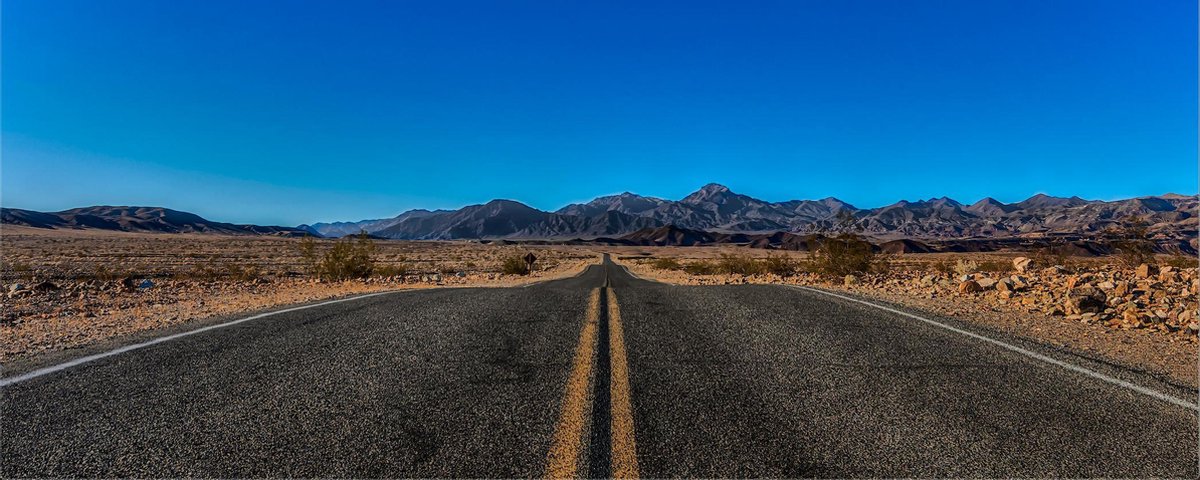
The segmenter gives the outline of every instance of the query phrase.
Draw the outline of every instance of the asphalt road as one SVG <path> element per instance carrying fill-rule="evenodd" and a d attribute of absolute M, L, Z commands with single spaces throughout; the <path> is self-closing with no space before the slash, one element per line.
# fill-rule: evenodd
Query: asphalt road
<path fill-rule="evenodd" d="M 469 288 L 400 292 L 289 311 L 132 350 L 0 387 L 0 472 L 3 476 L 300 477 L 533 477 L 564 471 L 583 476 L 639 475 L 643 477 L 889 477 L 1198 476 L 1197 411 L 1000 346 L 890 312 L 812 292 L 781 286 L 670 286 L 637 279 L 608 262 L 577 277 L 520 288 Z M 989 336 L 1092 371 L 1194 403 L 1196 396 L 1141 374 L 986 332 Z"/>

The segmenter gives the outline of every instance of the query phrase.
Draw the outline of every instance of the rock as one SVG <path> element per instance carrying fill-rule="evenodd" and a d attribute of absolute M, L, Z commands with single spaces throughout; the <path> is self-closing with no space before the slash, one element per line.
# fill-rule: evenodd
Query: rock
<path fill-rule="evenodd" d="M 1007 293 L 1010 294 L 1016 290 L 1015 286 L 1015 282 L 1010 279 L 1003 279 L 995 284 L 995 289 L 1003 293 Z"/>
<path fill-rule="evenodd" d="M 1009 277 L 1010 285 L 1014 290 L 1018 291 L 1023 290 L 1027 288 L 1031 285 L 1030 281 L 1025 277 L 1017 275 L 1012 275 L 1014 276 Z"/>
<path fill-rule="evenodd" d="M 859 281 L 858 277 L 857 277 L 853 275 L 846 275 L 844 278 L 844 284 L 845 286 L 849 286 L 857 284 Z"/>
<path fill-rule="evenodd" d="M 975 293 L 983 291 L 983 289 L 980 284 L 975 281 L 971 280 L 966 280 L 959 284 L 958 289 L 959 293 L 967 294 L 968 293 Z"/>
<path fill-rule="evenodd" d="M 1019 273 L 1026 273 L 1029 269 L 1033 268 L 1031 259 L 1026 257 L 1018 257 L 1013 259 L 1012 263 L 1015 270 Z"/>
<path fill-rule="evenodd" d="M 1135 271 L 1136 278 L 1148 278 L 1153 275 L 1157 275 L 1158 271 L 1157 267 L 1147 264 L 1140 264 Z"/>
<path fill-rule="evenodd" d="M 434 274 L 430 276 L 431 281 L 436 282 L 441 282 L 442 280 L 441 275 L 439 274 Z"/>
<path fill-rule="evenodd" d="M 1123 297 L 1128 295 L 1130 291 L 1129 284 L 1128 282 L 1120 282 L 1116 284 L 1113 292 L 1115 296 Z"/>
<path fill-rule="evenodd" d="M 1061 266 L 1055 265 L 1041 270 L 1042 275 L 1051 275 L 1049 276 L 1057 275 L 1061 275 L 1066 273 L 1066 269 Z"/>
<path fill-rule="evenodd" d="M 1140 324 L 1141 320 L 1139 315 L 1136 309 L 1126 309 L 1122 316 L 1123 323 L 1132 324 Z"/>
<path fill-rule="evenodd" d="M 996 285 L 997 281 L 994 279 L 987 277 L 982 277 L 975 281 L 982 289 L 991 289 Z"/>
<path fill-rule="evenodd" d="M 1071 290 L 1068 294 L 1063 306 L 1064 310 L 1069 314 L 1094 313 L 1100 313 L 1105 309 L 1107 297 L 1102 291 L 1093 287 L 1079 287 Z"/>
<path fill-rule="evenodd" d="M 1102 289 L 1103 290 L 1112 290 L 1115 288 L 1115 284 L 1110 281 L 1106 281 L 1099 284 L 1098 283 L 1098 288 Z"/>

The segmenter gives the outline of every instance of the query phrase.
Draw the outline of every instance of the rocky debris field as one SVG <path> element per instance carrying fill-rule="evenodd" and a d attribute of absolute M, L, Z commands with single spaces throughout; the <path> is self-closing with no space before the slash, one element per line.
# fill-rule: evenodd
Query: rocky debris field
<path fill-rule="evenodd" d="M 195 320 L 378 291 L 449 286 L 508 286 L 574 275 L 599 259 L 598 254 L 587 250 L 483 245 L 458 242 L 377 242 L 378 265 L 389 265 L 388 276 L 338 282 L 320 282 L 304 274 L 295 247 L 296 239 L 134 234 L 40 234 L 15 234 L 8 228 L 2 233 L 3 249 L 2 289 L 0 293 L 0 363 L 53 351 L 86 346 L 106 339 Z M 539 257 L 532 275 L 502 274 L 503 259 L 533 251 Z"/>
<path fill-rule="evenodd" d="M 1137 267 L 1119 267 L 1103 259 L 1066 266 L 1037 264 L 1028 257 L 967 254 L 954 254 L 923 261 L 920 255 L 907 255 L 893 260 L 896 265 L 885 273 L 873 273 L 836 278 L 801 272 L 791 275 L 695 275 L 680 269 L 656 269 L 653 257 L 633 256 L 617 257 L 619 261 L 641 276 L 671 283 L 693 285 L 752 283 L 807 285 L 872 297 L 941 315 L 950 316 L 1060 346 L 1090 356 L 1099 356 L 1168 376 L 1178 383 L 1196 385 L 1198 296 L 1200 280 L 1196 267 L 1141 265 Z M 978 271 L 981 264 L 990 271 Z M 655 252 L 660 259 L 665 252 Z"/>

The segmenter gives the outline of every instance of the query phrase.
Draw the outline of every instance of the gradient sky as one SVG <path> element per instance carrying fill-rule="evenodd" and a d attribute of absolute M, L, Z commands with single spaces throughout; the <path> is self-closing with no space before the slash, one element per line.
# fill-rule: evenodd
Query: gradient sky
<path fill-rule="evenodd" d="M 411 208 L 451 208 L 508 197 L 546 210 L 622 190 L 676 199 L 711 181 L 768 201 L 835 196 L 864 208 L 944 195 L 969 203 L 986 196 L 1014 202 L 1039 192 L 1096 199 L 1197 191 L 1197 12 L 1194 0 L 702 1 L 438 1 L 319 2 L 52 0 L 4 0 L 2 18 L 0 201 L 7 207 L 53 210 L 96 204 L 167 206 L 223 221 L 281 224 L 388 217 Z"/>

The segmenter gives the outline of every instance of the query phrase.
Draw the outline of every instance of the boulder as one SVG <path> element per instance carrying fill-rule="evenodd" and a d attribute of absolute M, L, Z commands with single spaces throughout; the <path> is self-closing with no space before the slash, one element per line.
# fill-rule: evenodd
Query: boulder
<path fill-rule="evenodd" d="M 1031 259 L 1026 257 L 1018 257 L 1013 259 L 1012 263 L 1015 270 L 1019 273 L 1026 273 L 1029 269 L 1033 268 Z"/>
<path fill-rule="evenodd" d="M 997 281 L 994 279 L 987 277 L 983 277 L 976 280 L 976 283 L 983 289 L 991 289 L 996 285 Z"/>
<path fill-rule="evenodd" d="M 967 294 L 968 293 L 975 293 L 983 291 L 983 287 L 980 284 L 973 280 L 967 280 L 960 283 L 958 287 L 959 293 Z"/>
<path fill-rule="evenodd" d="M 1107 297 L 1102 290 L 1092 287 L 1080 287 L 1070 290 L 1064 302 L 1063 307 L 1067 314 L 1099 313 L 1105 310 Z"/>
<path fill-rule="evenodd" d="M 1158 274 L 1158 270 L 1156 266 L 1147 264 L 1141 264 L 1136 268 L 1135 273 L 1136 277 L 1144 279 Z"/>

